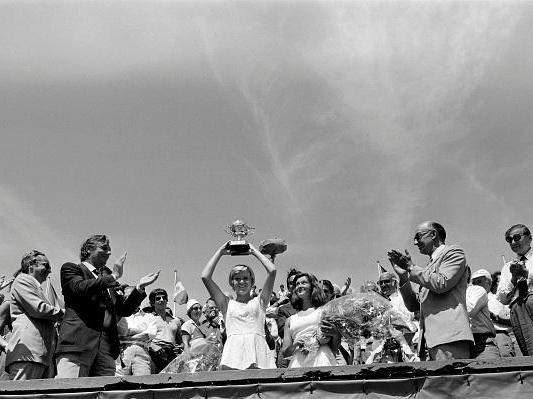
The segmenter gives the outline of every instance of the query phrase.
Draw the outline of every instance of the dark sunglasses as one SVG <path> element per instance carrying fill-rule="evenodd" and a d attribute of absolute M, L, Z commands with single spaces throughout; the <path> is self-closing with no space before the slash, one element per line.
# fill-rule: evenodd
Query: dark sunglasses
<path fill-rule="evenodd" d="M 155 298 L 156 302 L 157 300 L 161 300 L 161 299 L 166 301 L 169 299 L 166 296 L 162 295 L 160 296 L 156 296 Z"/>
<path fill-rule="evenodd" d="M 520 239 L 526 234 L 518 234 L 518 233 L 511 236 L 508 236 L 504 239 L 509 243 L 511 243 L 515 241 L 520 241 Z"/>
<path fill-rule="evenodd" d="M 417 232 L 414 236 L 414 240 L 419 241 L 422 237 L 428 233 L 434 231 L 432 230 L 424 230 L 426 231 Z"/>

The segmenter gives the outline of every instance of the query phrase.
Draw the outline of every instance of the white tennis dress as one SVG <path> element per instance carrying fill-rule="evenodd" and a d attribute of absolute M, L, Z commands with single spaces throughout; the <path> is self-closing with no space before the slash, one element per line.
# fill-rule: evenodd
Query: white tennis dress
<path fill-rule="evenodd" d="M 224 347 L 220 363 L 221 369 L 276 368 L 273 358 L 269 356 L 269 349 L 265 339 L 265 310 L 261 305 L 259 296 L 246 303 L 242 303 L 231 299 L 228 304 L 225 321 L 227 337 Z"/>
<path fill-rule="evenodd" d="M 319 328 L 322 313 L 321 309 L 309 308 L 307 310 L 298 312 L 290 317 L 290 332 L 293 342 L 301 336 L 306 337 L 311 333 L 315 331 Z M 325 344 L 319 346 L 317 351 L 314 353 L 305 354 L 298 350 L 294 354 L 289 363 L 289 368 L 308 367 L 333 366 L 336 365 L 336 359 L 329 345 Z"/>

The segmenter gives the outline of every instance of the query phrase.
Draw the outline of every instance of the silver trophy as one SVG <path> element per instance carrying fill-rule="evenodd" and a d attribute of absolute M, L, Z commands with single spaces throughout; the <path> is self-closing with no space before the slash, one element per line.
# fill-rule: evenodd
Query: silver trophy
<path fill-rule="evenodd" d="M 249 253 L 250 247 L 248 243 L 245 239 L 251 233 L 254 228 L 247 225 L 241 220 L 235 220 L 231 225 L 227 226 L 225 231 L 235 239 L 228 242 L 227 248 L 232 256 L 241 255 L 248 255 Z"/>

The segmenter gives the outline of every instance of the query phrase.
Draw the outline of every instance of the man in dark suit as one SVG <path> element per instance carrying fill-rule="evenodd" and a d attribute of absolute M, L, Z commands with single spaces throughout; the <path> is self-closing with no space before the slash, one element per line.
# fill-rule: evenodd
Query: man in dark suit
<path fill-rule="evenodd" d="M 65 302 L 65 314 L 59 330 L 59 338 L 56 352 L 57 378 L 72 378 L 88 376 L 113 376 L 115 372 L 115 360 L 119 354 L 119 342 L 117 328 L 117 318 L 131 315 L 146 297 L 145 287 L 157 279 L 159 272 L 149 274 L 141 278 L 138 284 L 128 297 L 124 298 L 116 289 L 121 286 L 118 280 L 122 275 L 123 267 L 126 257 L 126 252 L 114 263 L 112 271 L 105 266 L 111 252 L 108 238 L 104 235 L 93 235 L 83 243 L 80 253 L 81 264 L 65 263 L 61 269 L 61 284 Z"/>
<path fill-rule="evenodd" d="M 404 254 L 393 250 L 388 253 L 390 261 L 399 277 L 400 283 L 400 292 L 408 310 L 414 312 L 420 310 L 420 331 L 419 352 L 422 358 L 424 354 L 423 347 L 427 346 L 431 360 L 442 360 L 470 358 L 470 347 L 473 342 L 473 338 L 466 306 L 466 292 L 470 270 L 466 262 L 464 251 L 456 245 L 445 245 L 446 231 L 438 222 L 429 221 L 420 224 L 417 228 L 414 237 L 414 243 L 422 254 L 429 256 L 430 260 L 427 266 L 421 267 L 414 264 L 408 252 Z"/>

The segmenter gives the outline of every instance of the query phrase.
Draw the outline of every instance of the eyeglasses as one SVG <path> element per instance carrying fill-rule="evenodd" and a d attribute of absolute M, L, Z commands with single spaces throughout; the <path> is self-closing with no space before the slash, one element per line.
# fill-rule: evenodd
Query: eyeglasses
<path fill-rule="evenodd" d="M 508 236 L 504 239 L 509 243 L 511 243 L 515 241 L 520 241 L 520 239 L 526 234 L 518 234 L 518 233 L 511 236 Z"/>
<path fill-rule="evenodd" d="M 160 295 L 162 296 L 156 296 L 155 298 L 156 302 L 158 300 L 162 300 L 166 301 L 168 300 L 166 296 Z"/>
<path fill-rule="evenodd" d="M 190 309 L 194 311 L 202 310 L 202 307 L 198 306 L 195 306 Z"/>
<path fill-rule="evenodd" d="M 379 282 L 378 280 L 378 285 L 387 285 L 385 284 L 391 285 L 393 282 L 393 280 L 380 280 Z"/>
<path fill-rule="evenodd" d="M 418 241 L 425 235 L 430 232 L 435 231 L 433 230 L 425 230 L 423 231 L 417 232 L 414 237 L 414 241 Z"/>

